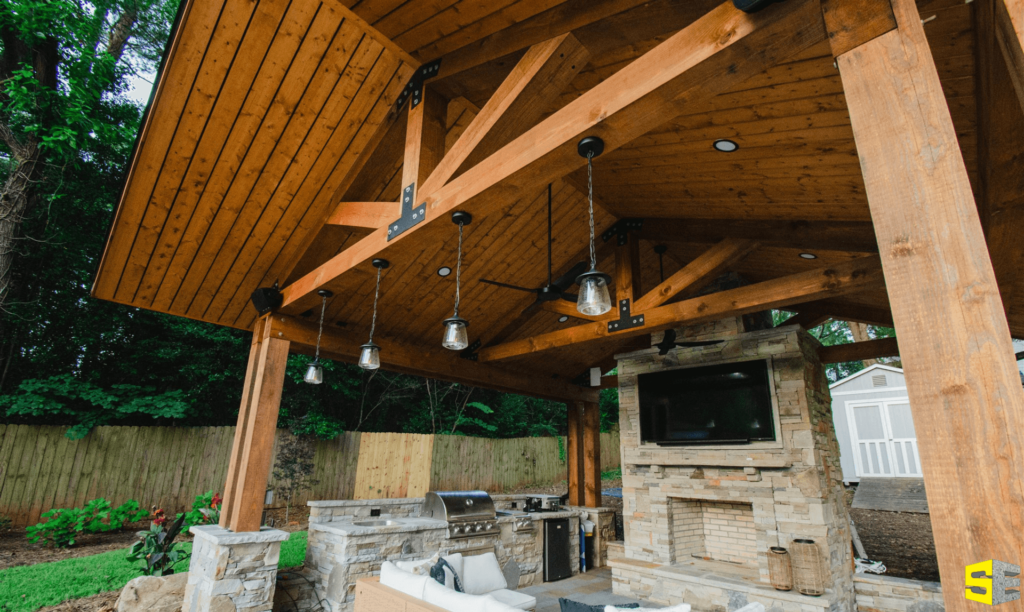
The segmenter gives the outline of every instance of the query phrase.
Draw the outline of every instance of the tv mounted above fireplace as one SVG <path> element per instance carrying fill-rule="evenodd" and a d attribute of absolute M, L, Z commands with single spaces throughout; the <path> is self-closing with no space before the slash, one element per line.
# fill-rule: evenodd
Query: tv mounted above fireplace
<path fill-rule="evenodd" d="M 760 441 L 774 441 L 776 437 L 769 367 L 765 360 L 743 362 L 672 370 L 639 375 L 637 382 L 639 392 L 641 441 L 663 445 L 741 444 Z"/>

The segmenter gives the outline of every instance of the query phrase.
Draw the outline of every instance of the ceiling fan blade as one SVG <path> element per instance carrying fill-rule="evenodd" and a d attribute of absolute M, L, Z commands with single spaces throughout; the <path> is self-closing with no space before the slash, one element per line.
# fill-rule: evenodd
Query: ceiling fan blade
<path fill-rule="evenodd" d="M 537 293 L 537 289 L 532 289 L 510 284 L 500 282 L 486 279 L 479 279 L 480 282 L 486 283 L 506 288 L 527 292 L 533 293 Z"/>
<path fill-rule="evenodd" d="M 659 355 L 663 356 L 668 354 L 668 353 L 674 346 L 667 345 L 663 343 L 655 345 L 655 347 L 659 348 Z"/>
<path fill-rule="evenodd" d="M 541 301 L 537 300 L 532 303 L 521 311 L 520 317 L 531 314 L 539 308 Z"/>
<path fill-rule="evenodd" d="M 570 270 L 563 275 L 553 281 L 553 285 L 564 291 L 575 284 L 577 278 L 589 269 L 589 263 L 586 261 L 580 261 L 573 266 Z"/>
<path fill-rule="evenodd" d="M 561 295 L 561 299 L 574 303 L 578 302 L 578 295 L 562 291 Z"/>

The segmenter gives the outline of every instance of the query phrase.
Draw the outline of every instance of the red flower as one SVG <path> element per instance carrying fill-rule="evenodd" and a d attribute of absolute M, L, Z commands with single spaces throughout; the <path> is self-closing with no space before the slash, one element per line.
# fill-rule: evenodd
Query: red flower
<path fill-rule="evenodd" d="M 218 494 L 214 494 L 212 500 L 211 508 L 217 509 L 222 503 L 222 499 L 220 495 Z"/>

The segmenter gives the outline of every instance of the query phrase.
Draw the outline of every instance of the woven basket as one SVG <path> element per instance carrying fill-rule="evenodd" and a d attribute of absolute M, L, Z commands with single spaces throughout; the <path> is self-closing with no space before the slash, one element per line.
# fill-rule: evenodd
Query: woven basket
<path fill-rule="evenodd" d="M 796 539 L 791 543 L 790 550 L 792 561 L 792 571 L 794 584 L 797 591 L 803 595 L 818 596 L 824 594 L 825 577 L 823 571 L 823 566 L 819 550 L 813 539 Z"/>
<path fill-rule="evenodd" d="M 771 583 L 776 590 L 785 591 L 790 591 L 793 587 L 793 576 L 790 556 L 786 548 L 778 547 L 771 547 L 768 554 L 768 565 Z"/>

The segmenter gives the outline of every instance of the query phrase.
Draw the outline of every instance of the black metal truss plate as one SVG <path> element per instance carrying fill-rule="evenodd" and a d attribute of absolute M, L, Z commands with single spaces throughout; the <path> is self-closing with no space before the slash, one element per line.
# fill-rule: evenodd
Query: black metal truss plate
<path fill-rule="evenodd" d="M 406 86 L 399 95 L 395 105 L 396 110 L 400 110 L 407 100 L 411 99 L 411 104 L 410 108 L 415 108 L 422 100 L 423 85 L 426 80 L 435 76 L 439 73 L 440 62 L 440 58 L 427 64 L 425 64 L 415 71 Z"/>
<path fill-rule="evenodd" d="M 478 361 L 478 356 L 477 352 L 481 348 L 482 344 L 481 340 L 477 339 L 465 349 L 460 352 L 460 357 L 472 361 Z"/>
<path fill-rule="evenodd" d="M 403 192 L 401 207 L 401 218 L 388 224 L 387 240 L 390 241 L 410 228 L 422 222 L 425 217 L 425 202 L 414 208 L 412 204 L 412 199 L 415 189 L 414 183 L 406 187 Z"/>
<path fill-rule="evenodd" d="M 619 306 L 620 319 L 615 321 L 608 322 L 608 330 L 610 333 L 645 326 L 644 314 L 632 315 L 631 312 L 630 299 L 624 299 L 619 301 L 620 307 Z"/>
<path fill-rule="evenodd" d="M 631 231 L 638 231 L 642 230 L 644 219 L 640 218 L 625 218 L 618 221 L 600 236 L 605 243 L 613 237 L 617 237 L 619 246 L 625 245 L 628 241 L 628 233 Z"/>

